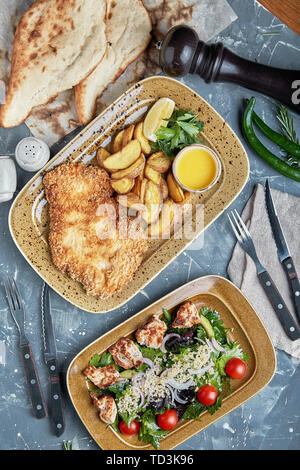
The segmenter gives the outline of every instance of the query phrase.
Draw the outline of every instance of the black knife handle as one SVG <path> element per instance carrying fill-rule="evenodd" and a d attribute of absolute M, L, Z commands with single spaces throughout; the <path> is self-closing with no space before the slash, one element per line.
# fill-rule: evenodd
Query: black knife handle
<path fill-rule="evenodd" d="M 286 305 L 274 283 L 268 272 L 264 270 L 264 272 L 257 275 L 263 288 L 266 293 L 281 324 L 285 332 L 290 339 L 294 341 L 300 338 L 300 330 L 298 326 L 295 322 Z"/>
<path fill-rule="evenodd" d="M 284 260 L 282 264 L 283 264 L 287 274 L 290 287 L 292 295 L 298 320 L 299 322 L 300 320 L 300 285 L 296 270 L 293 261 L 291 257 L 289 257 Z"/>
<path fill-rule="evenodd" d="M 35 361 L 31 347 L 30 343 L 20 345 L 21 352 L 23 360 L 28 385 L 30 397 L 33 409 L 34 414 L 37 419 L 41 419 L 47 416 L 47 409 L 39 379 Z"/>
<path fill-rule="evenodd" d="M 55 434 L 58 437 L 62 435 L 65 429 L 65 423 L 63 407 L 63 403 L 60 384 L 58 368 L 57 359 L 52 359 L 47 362 L 50 378 L 51 383 L 50 414 L 54 426 Z"/>

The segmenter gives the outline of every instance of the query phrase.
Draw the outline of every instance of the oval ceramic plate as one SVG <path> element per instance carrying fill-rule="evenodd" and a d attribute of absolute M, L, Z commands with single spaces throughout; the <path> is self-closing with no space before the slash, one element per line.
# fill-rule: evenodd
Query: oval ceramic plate
<path fill-rule="evenodd" d="M 249 166 L 247 155 L 238 137 L 224 120 L 211 106 L 192 90 L 174 79 L 163 77 L 151 77 L 140 82 L 127 91 L 90 124 L 43 168 L 22 190 L 16 198 L 10 210 L 9 221 L 10 232 L 17 246 L 30 264 L 47 283 L 58 293 L 73 304 L 82 309 L 94 313 L 103 313 L 117 308 L 126 303 L 157 275 L 177 256 L 209 225 L 230 205 L 243 188 L 248 178 Z M 42 179 L 45 172 L 65 161 L 81 161 L 92 164 L 97 148 L 108 145 L 117 130 L 130 124 L 141 120 L 154 102 L 161 97 L 169 97 L 175 101 L 177 107 L 188 110 L 193 109 L 204 123 L 203 141 L 217 153 L 222 163 L 222 174 L 216 185 L 210 190 L 201 194 L 193 194 L 191 201 L 195 209 L 196 204 L 202 204 L 204 221 L 193 233 L 180 239 L 173 237 L 169 240 L 151 241 L 143 262 L 130 281 L 120 292 L 105 300 L 87 295 L 81 285 L 56 269 L 52 262 L 47 240 L 48 226 L 48 207 L 43 188 Z"/>
<path fill-rule="evenodd" d="M 92 356 L 97 353 L 101 354 L 121 337 L 132 335 L 136 329 L 148 321 L 153 314 L 162 312 L 162 308 L 172 309 L 188 299 L 193 301 L 199 307 L 204 305 L 215 309 L 219 312 L 225 327 L 233 328 L 233 337 L 240 343 L 243 350 L 249 354 L 250 358 L 248 362 L 246 375 L 240 380 L 232 381 L 232 393 L 224 399 L 221 408 L 211 415 L 207 412 L 202 413 L 199 421 L 183 421 L 161 441 L 160 450 L 170 450 L 202 430 L 252 397 L 268 384 L 274 374 L 276 367 L 276 358 L 274 349 L 267 333 L 256 313 L 238 288 L 226 279 L 218 276 L 206 276 L 189 282 L 148 307 L 89 345 L 75 357 L 68 368 L 67 377 L 67 386 L 73 404 L 80 418 L 88 431 L 99 446 L 105 450 L 153 450 L 152 446 L 139 441 L 136 436 L 127 437 L 114 431 L 99 419 L 97 410 L 93 405 L 86 386 L 85 378 L 82 372 L 87 366 Z"/>

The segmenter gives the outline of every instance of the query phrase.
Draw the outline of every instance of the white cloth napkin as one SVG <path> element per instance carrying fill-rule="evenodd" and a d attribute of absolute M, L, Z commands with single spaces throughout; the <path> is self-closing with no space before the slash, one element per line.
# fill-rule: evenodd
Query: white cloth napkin
<path fill-rule="evenodd" d="M 300 359 L 300 339 L 292 341 L 287 337 L 257 277 L 255 265 L 253 261 L 242 249 L 237 242 L 227 269 L 228 274 L 233 283 L 238 286 L 256 311 L 263 323 L 272 341 L 274 346 L 299 359 Z M 262 264 L 266 268 L 277 287 L 292 315 L 296 319 L 295 311 L 286 274 L 278 258 L 276 246 L 272 233 L 265 205 L 263 185 L 257 184 L 253 193 L 243 210 L 242 217 L 247 224 L 255 245 L 258 256 Z M 300 199 L 287 193 L 272 189 L 272 195 L 284 234 L 299 277 L 300 275 Z"/>

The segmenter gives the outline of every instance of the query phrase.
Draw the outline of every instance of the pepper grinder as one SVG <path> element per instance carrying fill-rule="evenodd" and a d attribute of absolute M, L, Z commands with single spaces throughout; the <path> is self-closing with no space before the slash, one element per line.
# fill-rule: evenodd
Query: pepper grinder
<path fill-rule="evenodd" d="M 236 55 L 225 47 L 222 43 L 208 44 L 200 40 L 195 30 L 185 25 L 171 28 L 159 46 L 160 50 L 160 66 L 165 73 L 172 77 L 179 77 L 190 73 L 199 75 L 206 83 L 217 82 L 231 82 L 270 96 L 292 108 L 300 114 L 300 70 L 287 70 L 272 67 L 249 61 Z"/>

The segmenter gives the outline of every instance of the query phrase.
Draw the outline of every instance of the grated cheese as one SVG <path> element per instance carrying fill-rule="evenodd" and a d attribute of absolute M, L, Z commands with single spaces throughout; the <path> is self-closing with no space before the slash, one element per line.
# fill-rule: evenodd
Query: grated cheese
<path fill-rule="evenodd" d="M 128 415 L 130 415 L 138 410 L 141 397 L 138 391 L 135 387 L 130 386 L 129 390 L 126 394 L 121 396 L 117 404 L 118 410 L 120 414 L 124 414 L 128 413 Z"/>
<path fill-rule="evenodd" d="M 154 368 L 137 377 L 136 382 L 136 386 L 140 388 L 145 395 L 146 401 L 152 401 L 160 397 L 170 396 L 171 394 L 167 386 L 169 379 L 173 379 L 181 383 L 185 383 L 193 378 L 192 386 L 196 384 L 196 378 L 189 373 L 189 369 L 196 370 L 201 368 L 209 361 L 211 350 L 207 344 L 203 345 L 200 344 L 197 349 L 191 351 L 183 355 L 179 360 L 177 355 L 171 353 L 169 354 L 174 363 L 171 367 L 162 372 L 161 364 L 162 358 L 158 357 L 154 359 Z M 129 415 L 138 411 L 141 398 L 140 394 L 135 387 L 130 387 L 129 392 L 120 398 L 117 405 L 120 414 L 128 413 Z M 207 373 L 211 374 L 215 373 L 213 365 Z"/>

